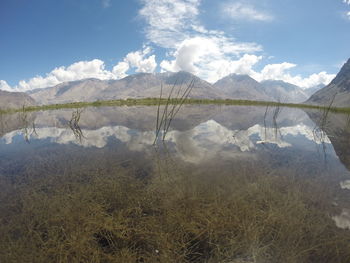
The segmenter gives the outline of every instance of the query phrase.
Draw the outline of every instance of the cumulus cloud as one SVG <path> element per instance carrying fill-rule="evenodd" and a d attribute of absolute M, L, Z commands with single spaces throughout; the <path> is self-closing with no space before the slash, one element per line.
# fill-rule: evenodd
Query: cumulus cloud
<path fill-rule="evenodd" d="M 199 21 L 198 16 L 200 13 L 199 8 L 201 1 L 199 0 L 145 0 L 141 0 L 143 7 L 139 12 L 140 17 L 144 19 L 146 23 L 145 33 L 148 40 L 160 47 L 174 49 L 179 49 L 184 43 L 184 41 L 201 37 L 201 40 L 205 38 L 218 43 L 222 46 L 224 52 L 232 53 L 245 52 L 251 52 L 254 46 L 254 51 L 261 50 L 260 46 L 254 43 L 238 43 L 221 31 L 215 30 L 207 30 Z"/>
<path fill-rule="evenodd" d="M 283 80 L 305 88 L 321 84 L 328 84 L 334 76 L 325 72 L 314 74 L 306 78 L 299 76 L 292 76 L 289 71 L 295 64 L 286 62 L 278 64 L 268 64 L 260 71 L 255 71 L 254 67 L 263 61 L 263 57 L 259 53 L 264 49 L 256 43 L 239 42 L 224 32 L 217 30 L 207 29 L 200 21 L 199 17 L 201 0 L 140 0 L 143 5 L 139 12 L 139 16 L 145 21 L 145 34 L 149 44 L 166 49 L 166 58 L 159 63 L 161 71 L 176 72 L 182 70 L 190 72 L 210 82 L 214 82 L 230 73 L 247 74 L 259 81 L 269 79 Z M 10 87 L 4 80 L 0 81 L 0 89 L 24 91 L 40 88 L 50 87 L 66 81 L 72 81 L 87 78 L 96 78 L 104 80 L 111 79 L 119 79 L 127 76 L 130 71 L 151 73 L 155 71 L 157 67 L 156 57 L 152 53 L 152 48 L 144 46 L 141 50 L 135 51 L 128 54 L 110 70 L 106 69 L 103 61 L 98 59 L 77 62 L 67 67 L 59 67 L 43 76 L 37 76 L 28 80 L 22 80 L 14 87 Z M 273 19 L 270 15 L 259 11 L 255 8 L 240 1 L 235 3 L 231 2 L 226 12 L 237 18 L 243 16 L 252 20 L 263 21 Z M 107 5 L 110 1 L 101 1 Z M 344 0 L 346 4 L 350 0 Z"/>
<path fill-rule="evenodd" d="M 176 72 L 180 70 L 184 70 L 197 75 L 212 83 L 232 73 L 239 74 L 245 74 L 249 75 L 258 81 L 269 80 L 282 80 L 303 88 L 310 88 L 322 84 L 327 85 L 336 75 L 330 74 L 323 72 L 313 74 L 305 79 L 299 75 L 293 76 L 287 71 L 297 66 L 296 64 L 284 62 L 277 64 L 271 64 L 265 65 L 261 71 L 255 71 L 254 66 L 264 58 L 261 56 L 250 54 L 245 54 L 236 59 L 231 59 L 226 53 L 222 51 L 222 47 L 216 42 L 206 38 L 193 38 L 185 40 L 173 54 L 175 58 L 172 60 L 163 60 L 160 65 L 163 71 L 167 71 Z"/>
<path fill-rule="evenodd" d="M 131 68 L 135 68 L 136 73 L 137 72 L 148 73 L 153 73 L 156 69 L 157 65 L 155 55 L 152 55 L 148 56 L 151 52 L 151 48 L 147 47 L 144 47 L 144 49 L 140 51 L 132 52 L 128 53 L 122 62 L 120 62 L 115 66 L 113 67 L 112 72 L 115 76 L 116 80 L 127 76 L 127 71 Z"/>
<path fill-rule="evenodd" d="M 222 13 L 227 16 L 231 19 L 236 20 L 257 21 L 269 21 L 273 20 L 273 17 L 267 13 L 257 10 L 254 6 L 244 3 L 239 2 L 236 2 L 232 3 L 227 3 L 222 6 Z"/>
<path fill-rule="evenodd" d="M 119 79 L 127 76 L 127 72 L 132 68 L 135 68 L 135 72 L 149 73 L 153 73 L 156 69 L 157 68 L 157 64 L 155 55 L 149 55 L 152 51 L 150 47 L 144 47 L 143 50 L 128 53 L 124 59 L 124 60 L 120 62 L 115 66 L 113 67 L 112 72 L 117 80 L 118 79 Z"/>
<path fill-rule="evenodd" d="M 345 13 L 345 15 L 349 20 L 350 18 L 350 11 L 349 11 Z M 348 5 L 350 5 L 350 0 L 343 0 L 343 4 L 344 3 Z"/>
<path fill-rule="evenodd" d="M 259 77 L 259 75 L 254 76 L 257 78 L 262 80 L 269 79 L 274 79 L 281 78 L 285 75 L 285 71 L 292 68 L 296 66 L 295 64 L 284 62 L 285 63 L 277 64 L 270 64 L 265 66 L 262 70 Z"/>
<path fill-rule="evenodd" d="M 154 72 L 157 66 L 154 55 L 150 55 L 151 51 L 150 47 L 144 47 L 142 51 L 131 52 L 127 54 L 123 61 L 116 64 L 111 71 L 106 69 L 105 68 L 105 64 L 102 60 L 96 59 L 89 61 L 82 61 L 74 63 L 68 67 L 62 66 L 56 68 L 44 76 L 37 76 L 27 80 L 20 80 L 17 86 L 11 87 L 3 80 L 0 81 L 0 89 L 11 91 L 26 91 L 36 89 L 51 87 L 64 82 L 79 80 L 87 78 L 94 78 L 104 80 L 119 79 L 127 76 L 127 72 L 131 69 L 135 69 L 136 72 Z"/>
<path fill-rule="evenodd" d="M 296 64 L 288 63 L 284 62 L 279 64 L 269 64 L 264 67 L 261 72 L 257 72 L 253 71 L 251 76 L 258 81 L 267 80 L 281 80 L 298 86 L 305 89 L 316 86 L 321 84 L 328 85 L 335 76 L 334 74 L 329 74 L 324 71 L 316 74 L 313 74 L 308 77 L 304 78 L 299 75 L 293 76 L 287 71 L 297 66 Z"/>
<path fill-rule="evenodd" d="M 116 79 L 124 78 L 124 77 L 128 76 L 127 73 L 130 67 L 128 62 L 123 61 L 121 62 L 120 62 L 116 65 L 113 67 L 112 72 L 115 75 Z"/>
<path fill-rule="evenodd" d="M 11 88 L 6 81 L 2 80 L 0 80 L 0 90 L 11 91 L 13 90 Z"/>
<path fill-rule="evenodd" d="M 283 80 L 305 88 L 320 84 L 327 84 L 335 75 L 330 75 L 324 72 L 314 74 L 307 78 L 303 78 L 300 76 L 291 76 L 287 71 L 297 65 L 285 62 L 278 64 L 266 65 L 260 73 L 253 70 L 254 66 L 264 58 L 255 53 L 262 51 L 262 47 L 255 43 L 248 43 L 238 42 L 234 39 L 221 31 L 208 29 L 200 23 L 198 16 L 200 13 L 200 0 L 141 0 L 143 7 L 138 14 L 146 21 L 145 33 L 148 40 L 159 47 L 166 48 L 168 58 L 161 61 L 160 65 L 161 71 L 165 71 L 176 72 L 182 70 L 190 72 L 210 82 L 214 82 L 227 75 L 233 73 L 250 75 L 258 80 L 273 79 Z M 244 4 L 241 2 L 232 3 L 226 4 L 226 12 L 238 19 L 242 18 L 260 21 L 265 21 L 273 19 L 271 15 L 259 11 L 251 5 Z"/>
<path fill-rule="evenodd" d="M 153 72 L 154 72 L 157 66 L 156 60 L 155 59 L 155 55 L 150 55 L 150 56 L 146 58 L 146 57 L 151 51 L 150 47 L 145 47 L 142 51 L 130 52 L 126 57 L 124 60 L 125 62 L 129 63 L 130 67 L 132 67 L 136 68 L 136 72 L 148 73 Z"/>
<path fill-rule="evenodd" d="M 292 80 L 291 83 L 295 82 L 294 83 L 294 84 L 304 88 L 308 88 L 317 86 L 321 84 L 326 85 L 327 85 L 334 79 L 336 75 L 334 74 L 328 74 L 327 72 L 323 71 L 322 72 L 313 74 L 306 78 L 300 78 L 299 76 L 295 77 L 294 76 L 295 80 L 296 81 Z"/>
<path fill-rule="evenodd" d="M 205 37 L 197 37 L 184 40 L 173 54 L 174 60 L 163 60 L 160 65 L 161 70 L 175 72 L 182 70 L 195 74 L 212 83 L 232 73 L 241 74 L 246 74 L 251 76 L 258 81 L 267 80 L 282 80 L 304 88 L 310 88 L 322 84 L 326 85 L 336 76 L 333 74 L 328 74 L 324 71 L 317 74 L 313 74 L 305 79 L 299 75 L 293 76 L 287 71 L 297 66 L 296 64 L 284 62 L 279 64 L 268 64 L 259 72 L 255 71 L 254 67 L 264 57 L 253 54 L 246 54 L 239 56 L 240 50 L 229 50 L 225 49 L 224 44 L 217 39 Z M 255 46 L 251 46 L 251 52 L 255 51 Z M 237 59 L 233 59 L 234 56 L 238 56 Z"/>
<path fill-rule="evenodd" d="M 44 88 L 56 85 L 63 82 L 70 81 L 78 80 L 86 78 L 96 78 L 105 80 L 114 78 L 113 73 L 105 69 L 105 65 L 103 61 L 98 59 L 95 59 L 90 61 L 82 61 L 74 63 L 67 67 L 63 66 L 56 68 L 49 73 L 47 73 L 45 77 L 41 76 L 37 76 L 27 81 L 21 80 L 15 88 L 16 90 L 23 91 L 35 89 Z"/>
<path fill-rule="evenodd" d="M 214 82 L 223 77 L 231 73 L 244 74 L 252 74 L 252 66 L 256 64 L 262 57 L 260 56 L 246 54 L 237 60 L 233 60 L 227 57 L 227 54 L 223 52 L 220 44 L 210 39 L 195 38 L 184 41 L 175 54 L 175 59 L 171 61 L 164 60 L 160 65 L 163 70 L 174 72 L 181 70 L 187 71 L 197 75 L 205 79 L 210 82 Z"/>
<path fill-rule="evenodd" d="M 170 71 L 174 72 L 182 70 L 193 73 L 209 81 L 214 81 L 223 76 L 226 65 L 231 63 L 232 60 L 239 59 L 243 53 L 254 53 L 262 50 L 261 46 L 255 43 L 250 43 L 238 42 L 234 39 L 221 31 L 206 29 L 199 21 L 198 16 L 200 13 L 199 8 L 201 0 L 142 0 L 143 7 L 138 14 L 146 21 L 146 27 L 145 31 L 147 39 L 154 44 L 160 47 L 168 49 L 168 59 L 161 61 L 160 66 L 162 71 Z"/>

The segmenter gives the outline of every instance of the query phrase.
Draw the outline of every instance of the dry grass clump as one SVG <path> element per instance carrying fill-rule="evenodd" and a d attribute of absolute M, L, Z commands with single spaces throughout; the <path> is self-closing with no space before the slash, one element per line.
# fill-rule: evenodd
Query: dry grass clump
<path fill-rule="evenodd" d="M 25 183 L 18 177 L 0 177 L 0 262 L 232 262 L 299 262 L 350 262 L 350 231 L 337 229 L 327 211 L 331 212 L 333 208 L 331 204 L 333 191 L 318 179 L 303 179 L 291 176 L 247 174 L 229 174 L 175 173 L 168 175 L 154 174 L 145 178 L 136 175 L 127 168 L 121 167 L 118 172 L 107 174 L 96 172 L 26 177 Z"/>

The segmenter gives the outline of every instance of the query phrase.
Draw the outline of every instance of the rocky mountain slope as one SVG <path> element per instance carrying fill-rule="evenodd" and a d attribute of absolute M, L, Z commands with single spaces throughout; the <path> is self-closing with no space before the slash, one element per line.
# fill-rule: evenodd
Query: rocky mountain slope
<path fill-rule="evenodd" d="M 225 92 L 230 98 L 237 99 L 261 100 L 272 101 L 288 102 L 295 103 L 299 103 L 305 101 L 309 97 L 305 91 L 299 87 L 292 84 L 281 81 L 273 80 L 269 80 L 263 81 L 259 83 L 248 75 L 241 75 L 231 74 L 216 82 L 214 86 Z"/>
<path fill-rule="evenodd" d="M 307 95 L 309 99 L 314 93 L 315 93 L 325 87 L 327 85 L 321 84 L 317 85 L 316 86 L 305 89 L 304 91 Z"/>
<path fill-rule="evenodd" d="M 142 98 L 159 97 L 161 84 L 163 87 L 163 97 L 168 95 L 173 86 L 175 86 L 173 95 L 175 96 L 180 88 L 184 91 L 186 86 L 193 81 L 195 83 L 189 97 L 203 99 L 232 99 L 255 100 L 269 101 L 294 102 L 301 102 L 306 100 L 307 96 L 300 87 L 280 81 L 267 81 L 260 83 L 247 75 L 240 75 L 232 74 L 218 81 L 213 85 L 187 72 L 180 71 L 176 73 L 142 73 L 131 75 L 119 80 L 108 80 L 88 79 L 63 83 L 53 87 L 38 90 L 34 90 L 29 93 L 39 104 L 48 104 L 90 101 L 135 98 Z"/>
<path fill-rule="evenodd" d="M 1 90 L 0 91 L 0 109 L 7 109 L 20 108 L 24 106 L 32 106 L 36 104 L 35 100 L 28 95 L 28 94 L 20 92 L 9 92 Z"/>
<path fill-rule="evenodd" d="M 168 95 L 171 89 L 175 84 L 175 93 L 181 88 L 183 92 L 192 80 L 196 81 L 189 97 L 194 98 L 209 98 L 213 99 L 220 98 L 225 98 L 225 94 L 219 90 L 215 89 L 211 84 L 187 72 L 179 72 L 177 73 L 157 73 L 153 74 L 147 73 L 142 73 L 128 76 L 128 77 L 118 80 L 105 81 L 96 79 L 89 79 L 78 81 L 62 83 L 56 86 L 44 89 L 31 91 L 30 95 L 41 104 L 46 104 L 63 103 L 85 101 L 107 100 L 133 98 L 142 98 L 159 97 L 161 84 L 163 84 L 163 96 Z"/>
<path fill-rule="evenodd" d="M 219 90 L 223 91 L 229 97 L 227 98 L 236 99 L 262 100 L 272 100 L 264 91 L 261 86 L 261 84 L 249 76 L 247 75 L 243 75 L 231 74 L 217 81 L 213 86 Z"/>
<path fill-rule="evenodd" d="M 305 103 L 320 105 L 330 105 L 332 102 L 332 106 L 343 107 L 350 107 L 350 58 L 343 66 L 340 71 L 330 84 L 318 91 L 309 98 Z"/>
<path fill-rule="evenodd" d="M 302 102 L 309 98 L 308 94 L 302 89 L 301 88 L 297 86 L 283 81 L 273 80 L 267 80 L 260 83 L 264 87 L 264 92 L 270 97 L 271 97 L 276 101 L 284 102 L 289 103 L 295 103 Z"/>

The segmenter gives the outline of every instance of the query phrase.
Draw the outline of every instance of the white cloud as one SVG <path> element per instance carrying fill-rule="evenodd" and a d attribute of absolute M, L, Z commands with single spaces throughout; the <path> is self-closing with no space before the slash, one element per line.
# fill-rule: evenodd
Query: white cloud
<path fill-rule="evenodd" d="M 143 6 L 139 12 L 140 17 L 146 22 L 145 33 L 150 45 L 155 45 L 166 49 L 167 58 L 160 62 L 161 71 L 170 71 L 174 72 L 182 70 L 188 71 L 210 82 L 214 82 L 231 73 L 250 75 L 258 81 L 268 79 L 282 80 L 305 88 L 320 84 L 328 84 L 334 76 L 323 71 L 305 78 L 298 75 L 293 76 L 287 71 L 297 65 L 290 63 L 270 64 L 265 66 L 259 73 L 253 69 L 264 58 L 256 53 L 262 51 L 262 47 L 255 43 L 249 43 L 239 42 L 221 31 L 208 29 L 200 23 L 199 17 L 201 0 L 140 0 Z M 156 57 L 152 53 L 151 48 L 144 46 L 141 50 L 129 53 L 110 70 L 105 69 L 105 63 L 98 59 L 77 62 L 67 67 L 59 67 L 43 76 L 37 76 L 28 80 L 21 80 L 17 86 L 11 88 L 5 81 L 0 81 L 0 89 L 23 91 L 53 86 L 63 82 L 78 80 L 86 78 L 96 78 L 104 80 L 111 79 L 119 79 L 127 76 L 129 71 L 142 72 L 154 72 L 157 67 Z M 273 18 L 267 14 L 259 12 L 252 6 L 244 5 L 240 2 L 236 3 L 231 3 L 231 8 L 226 9 L 231 15 L 239 11 L 239 15 L 243 15 L 247 18 L 261 21 Z M 110 1 L 101 1 L 107 5 Z"/>
<path fill-rule="evenodd" d="M 219 78 L 221 78 L 232 73 L 252 75 L 254 72 L 252 69 L 253 66 L 259 62 L 262 58 L 262 56 L 260 56 L 245 54 L 239 59 L 238 60 L 224 61 L 219 65 L 217 65 Z"/>
<path fill-rule="evenodd" d="M 299 81 L 298 77 L 295 85 L 297 85 L 304 88 L 308 88 L 316 86 L 321 84 L 326 85 L 327 85 L 334 79 L 336 75 L 334 74 L 328 74 L 327 72 L 323 71 L 317 74 L 316 73 L 311 75 L 310 76 Z"/>
<path fill-rule="evenodd" d="M 129 69 L 130 67 L 128 62 L 122 61 L 123 62 L 119 62 L 116 66 L 113 67 L 112 72 L 115 76 L 117 80 L 118 79 L 126 77 L 127 75 L 126 73 Z"/>
<path fill-rule="evenodd" d="M 190 72 L 210 82 L 214 82 L 223 77 L 231 73 L 244 74 L 249 74 L 258 80 L 273 79 L 283 80 L 305 88 L 320 84 L 328 84 L 334 76 L 323 72 L 304 78 L 298 75 L 293 77 L 287 71 L 297 65 L 285 62 L 278 64 L 266 65 L 261 72 L 254 71 L 253 68 L 263 58 L 254 53 L 262 51 L 262 47 L 255 43 L 241 43 L 236 41 L 232 38 L 227 36 L 224 32 L 215 30 L 209 30 L 202 25 L 198 18 L 201 0 L 141 0 L 143 7 L 138 14 L 146 21 L 146 26 L 145 33 L 149 41 L 158 46 L 168 49 L 168 59 L 161 61 L 160 66 L 162 71 L 169 71 L 174 72 L 182 70 Z M 226 12 L 237 19 L 246 19 L 262 21 L 273 20 L 272 16 L 266 13 L 259 11 L 251 5 L 231 2 L 225 5 Z"/>
<path fill-rule="evenodd" d="M 350 11 L 349 11 L 345 13 L 345 15 L 349 20 L 350 18 Z M 350 0 L 343 0 L 343 4 L 344 3 L 348 5 L 350 5 Z"/>
<path fill-rule="evenodd" d="M 321 141 L 314 137 L 313 131 L 313 127 L 302 124 L 280 127 L 277 135 L 276 129 L 257 124 L 246 129 L 236 130 L 231 130 L 217 122 L 213 120 L 208 120 L 186 131 L 171 130 L 167 135 L 166 140 L 174 146 L 174 154 L 186 162 L 195 163 L 202 162 L 206 160 L 218 158 L 222 160 L 240 156 L 249 157 L 254 157 L 259 150 L 259 145 L 264 144 L 273 144 L 280 148 L 284 148 L 293 146 L 293 140 L 285 140 L 289 137 L 297 137 L 304 136 L 306 140 L 314 142 L 318 144 L 331 142 L 327 136 Z M 154 141 L 155 131 L 144 131 L 132 130 L 125 126 L 105 126 L 97 129 L 81 129 L 84 137 L 81 141 L 77 139 L 73 132 L 68 128 L 46 127 L 37 127 L 35 133 L 31 139 L 35 139 L 47 140 L 61 145 L 74 144 L 86 147 L 94 147 L 101 148 L 105 147 L 110 139 L 114 138 L 123 143 L 130 151 L 140 151 L 146 155 Z M 7 144 L 11 144 L 16 137 L 23 136 L 23 130 L 17 130 L 5 134 L 1 139 Z"/>
<path fill-rule="evenodd" d="M 152 55 L 147 58 L 145 58 L 151 51 L 150 47 L 146 47 L 141 51 L 131 52 L 128 54 L 124 60 L 125 62 L 129 63 L 130 67 L 132 67 L 136 68 L 136 72 L 150 73 L 155 71 L 157 64 L 155 59 L 155 55 Z"/>
<path fill-rule="evenodd" d="M 197 0 L 141 0 L 144 6 L 140 11 L 139 14 L 145 21 L 147 25 L 145 31 L 147 39 L 157 46 L 173 49 L 173 53 L 187 43 L 184 41 L 188 41 L 192 39 L 200 39 L 214 42 L 221 47 L 220 51 L 229 54 L 238 54 L 244 52 L 253 52 L 261 50 L 261 46 L 254 43 L 238 43 L 231 38 L 226 36 L 224 32 L 216 30 L 207 30 L 199 21 L 198 16 L 200 13 L 199 8 L 201 1 Z"/>
<path fill-rule="evenodd" d="M 200 0 L 141 0 L 144 6 L 139 12 L 139 15 L 145 20 L 147 24 L 145 33 L 147 38 L 156 45 L 167 48 L 175 48 L 176 42 L 185 40 L 190 34 L 189 29 L 189 25 L 198 25 L 197 18 L 199 12 L 198 8 L 200 4 Z"/>
<path fill-rule="evenodd" d="M 248 4 L 246 4 L 239 2 L 235 2 L 233 3 L 227 3 L 222 6 L 222 13 L 230 18 L 234 20 L 238 20 L 257 21 L 269 21 L 273 20 L 273 17 L 265 12 L 259 11 L 253 6 Z"/>
<path fill-rule="evenodd" d="M 116 80 L 127 76 L 127 71 L 131 68 L 135 68 L 136 73 L 137 72 L 148 73 L 153 73 L 156 69 L 157 65 L 155 55 L 153 55 L 147 56 L 151 53 L 152 49 L 148 47 L 144 47 L 143 50 L 128 53 L 124 59 L 124 60 L 118 63 L 117 65 L 113 67 L 112 72 L 115 76 Z"/>
<path fill-rule="evenodd" d="M 252 68 L 262 57 L 260 56 L 244 54 L 239 60 L 232 60 L 226 56 L 228 55 L 222 51 L 221 45 L 211 39 L 203 38 L 195 38 L 184 41 L 184 42 L 175 53 L 175 59 L 171 61 L 163 61 L 160 66 L 163 70 L 175 72 L 180 70 L 184 70 L 200 76 L 210 82 L 214 82 L 223 77 L 231 73 L 243 74 L 247 74 L 251 75 L 253 73 Z"/>
<path fill-rule="evenodd" d="M 13 90 L 11 88 L 6 81 L 2 80 L 0 80 L 0 90 L 11 91 Z"/>
<path fill-rule="evenodd" d="M 174 53 L 174 60 L 163 60 L 160 65 L 162 70 L 174 72 L 182 70 L 188 71 L 199 76 L 212 83 L 232 73 L 249 75 L 258 81 L 267 80 L 282 80 L 304 88 L 308 88 L 322 84 L 327 85 L 336 75 L 323 72 L 313 74 L 308 77 L 304 78 L 299 75 L 293 76 L 287 71 L 298 65 L 286 62 L 278 64 L 268 64 L 259 72 L 253 69 L 256 64 L 264 58 L 253 54 L 244 54 L 237 59 L 233 59 L 224 52 L 221 45 L 209 38 L 202 38 L 198 37 L 185 40 Z"/>
<path fill-rule="evenodd" d="M 150 73 L 154 72 L 157 66 L 155 55 L 150 55 L 149 57 L 145 57 L 152 51 L 149 47 L 143 47 L 145 48 L 141 51 L 131 52 L 127 54 L 123 61 L 119 62 L 116 66 L 113 67 L 112 72 L 115 76 L 116 80 L 127 76 L 127 71 L 131 68 L 136 68 L 135 72 Z"/>
<path fill-rule="evenodd" d="M 200 0 L 147 0 L 149 1 L 142 0 L 143 6 L 139 13 L 141 17 L 145 20 L 147 24 L 145 32 L 149 41 L 158 46 L 168 49 L 168 59 L 163 60 L 160 64 L 162 71 L 170 71 L 174 72 L 182 70 L 193 73 L 209 81 L 214 81 L 223 76 L 224 68 L 226 64 L 230 64 L 230 61 L 240 58 L 243 53 L 254 53 L 262 50 L 262 47 L 254 43 L 245 43 L 237 42 L 222 31 L 206 29 L 199 21 L 198 16 L 200 12 L 199 10 Z"/>
<path fill-rule="evenodd" d="M 136 72 L 154 72 L 157 66 L 154 55 L 148 55 L 151 53 L 151 49 L 144 46 L 143 50 L 129 53 L 123 60 L 113 67 L 112 71 L 105 69 L 105 64 L 102 60 L 96 59 L 89 61 L 82 61 L 74 63 L 67 67 L 63 66 L 56 68 L 44 76 L 37 76 L 27 80 L 21 80 L 18 85 L 11 87 L 3 80 L 0 81 L 0 89 L 11 91 L 26 91 L 36 89 L 51 87 L 64 82 L 79 80 L 87 78 L 94 78 L 104 80 L 115 79 L 119 79 L 127 76 L 127 72 L 131 69 L 134 68 Z"/>
<path fill-rule="evenodd" d="M 279 64 L 269 64 L 264 67 L 261 72 L 254 72 L 250 75 L 254 78 L 259 81 L 272 79 L 273 80 L 281 80 L 298 86 L 305 89 L 316 86 L 321 84 L 328 85 L 335 76 L 334 74 L 329 74 L 324 71 L 316 74 L 313 74 L 305 78 L 301 77 L 300 75 L 292 76 L 288 71 L 288 70 L 297 66 L 296 64 L 288 63 L 284 62 Z"/>
<path fill-rule="evenodd" d="M 47 73 L 45 77 L 39 76 L 34 77 L 27 81 L 21 80 L 18 85 L 13 89 L 23 91 L 53 86 L 63 82 L 69 81 L 73 81 L 82 79 L 87 78 L 109 79 L 113 79 L 114 77 L 113 73 L 105 69 L 105 65 L 103 61 L 98 59 L 95 59 L 90 61 L 82 61 L 74 63 L 67 67 L 63 66 L 56 68 L 49 73 Z"/>
<path fill-rule="evenodd" d="M 209 56 L 220 56 L 221 54 L 220 48 L 214 39 L 210 39 L 203 37 L 193 37 L 195 38 L 190 38 L 183 41 L 175 52 L 174 55 L 176 60 L 168 61 L 164 60 L 161 64 L 162 68 L 168 71 L 177 71 L 182 70 L 197 74 L 199 73 L 199 66 L 203 65 L 205 61 L 211 59 L 204 54 L 209 54 Z"/>
<path fill-rule="evenodd" d="M 286 74 L 285 71 L 292 68 L 296 66 L 295 64 L 284 62 L 285 63 L 277 64 L 271 64 L 267 65 L 262 69 L 261 73 L 254 74 L 254 78 L 255 78 L 260 81 L 260 80 L 273 79 L 280 79 L 284 77 L 285 77 Z"/>

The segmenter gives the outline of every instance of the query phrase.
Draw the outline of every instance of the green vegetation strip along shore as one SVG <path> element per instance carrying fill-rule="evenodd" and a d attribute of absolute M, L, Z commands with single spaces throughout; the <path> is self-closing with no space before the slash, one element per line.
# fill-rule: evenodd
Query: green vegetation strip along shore
<path fill-rule="evenodd" d="M 32 106 L 24 107 L 16 109 L 0 109 L 0 113 L 12 113 L 24 111 L 34 111 L 51 110 L 69 108 L 97 107 L 100 106 L 157 106 L 159 103 L 159 98 L 145 98 L 141 99 L 131 99 L 109 100 L 105 101 L 85 102 L 77 102 L 61 104 L 56 104 L 37 106 Z M 234 105 L 241 106 L 239 105 L 250 106 L 276 106 L 298 108 L 320 109 L 321 110 L 326 109 L 332 112 L 339 112 L 350 113 L 350 107 L 343 108 L 337 107 L 322 106 L 303 104 L 287 103 L 264 101 L 239 100 L 223 99 L 186 99 L 183 104 L 203 105 L 204 104 L 229 105 Z M 178 104 L 180 100 L 173 98 L 175 99 L 170 99 L 170 104 Z M 160 100 L 160 104 L 163 105 L 167 104 L 168 100 L 164 98 Z"/>

